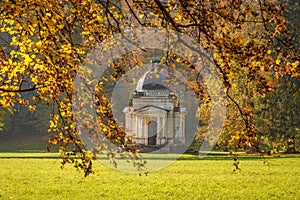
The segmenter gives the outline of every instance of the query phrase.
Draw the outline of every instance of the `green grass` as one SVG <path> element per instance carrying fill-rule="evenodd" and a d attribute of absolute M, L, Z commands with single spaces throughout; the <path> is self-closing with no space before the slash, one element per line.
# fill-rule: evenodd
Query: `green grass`
<path fill-rule="evenodd" d="M 95 174 L 85 178 L 71 166 L 67 166 L 62 171 L 60 168 L 60 159 L 55 159 L 58 154 L 39 154 L 27 153 L 23 154 L 5 153 L 0 153 L 0 199 L 57 199 L 61 200 L 68 199 L 140 199 L 250 199 L 300 199 L 300 158 L 297 156 L 276 158 L 268 157 L 269 166 L 264 164 L 263 160 L 258 158 L 246 159 L 241 159 L 241 172 L 233 172 L 233 162 L 230 158 L 222 159 L 216 159 L 212 156 L 205 159 L 200 159 L 196 156 L 186 155 L 170 165 L 158 171 L 152 172 L 147 176 L 140 176 L 137 174 L 118 171 L 103 165 L 98 161 L 94 163 Z"/>

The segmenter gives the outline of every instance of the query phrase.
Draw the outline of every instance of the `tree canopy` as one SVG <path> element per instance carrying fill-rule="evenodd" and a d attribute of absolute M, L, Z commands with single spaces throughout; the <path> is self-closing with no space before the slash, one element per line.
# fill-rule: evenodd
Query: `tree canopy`
<path fill-rule="evenodd" d="M 254 110 L 256 102 L 246 96 L 263 98 L 277 87 L 282 77 L 287 76 L 299 79 L 299 36 L 296 32 L 291 33 L 290 27 L 295 25 L 285 17 L 285 4 L 275 0 L 253 0 L 248 1 L 236 0 L 172 0 L 168 1 L 156 0 L 147 1 L 131 0 L 32 0 L 28 1 L 18 0 L 2 0 L 0 6 L 0 25 L 1 37 L 3 41 L 0 47 L 0 108 L 9 108 L 17 103 L 26 105 L 29 109 L 33 110 L 42 103 L 51 107 L 51 119 L 49 123 L 49 131 L 53 131 L 53 138 L 50 142 L 59 147 L 64 163 L 72 162 L 79 168 L 84 170 L 86 176 L 91 172 L 94 155 L 88 150 L 79 135 L 77 125 L 74 120 L 73 99 L 74 81 L 87 57 L 98 45 L 116 35 L 136 30 L 140 27 L 160 27 L 186 35 L 212 55 L 213 60 L 224 85 L 224 90 L 231 108 L 235 111 L 228 114 L 237 116 L 228 119 L 224 125 L 226 130 L 233 131 L 238 139 L 238 146 L 242 148 L 249 146 L 257 150 L 258 134 Z M 95 100 L 100 128 L 89 127 L 93 136 L 99 140 L 104 137 L 116 143 L 124 144 L 126 136 L 125 131 L 116 122 L 112 113 L 110 100 L 105 96 L 104 92 L 110 81 L 115 81 L 125 74 L 127 70 L 139 66 L 143 62 L 138 55 L 139 51 L 129 52 L 108 64 L 112 73 L 97 83 Z M 194 66 L 188 60 L 182 59 L 171 48 L 168 52 L 163 52 L 164 62 L 171 66 L 175 61 L 187 67 L 182 73 L 198 73 Z M 195 79 L 189 83 L 197 95 L 201 106 L 207 106 L 211 100 L 200 80 Z M 138 150 L 125 145 L 126 150 L 133 163 L 141 167 L 144 163 L 136 161 L 139 155 Z M 23 98 L 22 93 L 33 91 L 31 98 Z M 89 87 L 90 76 L 80 77 L 86 81 L 85 87 Z M 94 153 L 109 147 L 94 148 Z M 76 151 L 70 150 L 70 146 L 75 146 Z M 135 41 L 134 35 L 127 40 Z M 113 152 L 109 155 L 113 158 Z M 123 67 L 126 63 L 128 68 Z M 297 3 L 296 9 L 300 7 Z"/>

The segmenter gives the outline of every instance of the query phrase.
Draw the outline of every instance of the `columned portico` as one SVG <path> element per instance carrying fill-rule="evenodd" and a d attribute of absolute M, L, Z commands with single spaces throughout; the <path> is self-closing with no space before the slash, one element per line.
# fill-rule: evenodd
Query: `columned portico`
<path fill-rule="evenodd" d="M 135 119 L 133 120 L 128 120 L 131 121 L 136 121 L 133 125 L 134 128 L 135 126 L 135 131 L 130 134 L 136 138 L 136 140 L 135 141 L 141 144 L 150 145 L 147 139 L 149 136 L 149 131 L 148 127 L 150 122 L 155 122 L 156 128 L 156 145 L 161 145 L 165 144 L 167 135 L 166 135 L 168 127 L 167 123 L 167 113 L 168 111 L 163 109 L 149 106 L 149 107 L 142 109 L 135 110 L 135 111 L 134 113 L 133 111 L 131 116 Z M 130 127 L 129 125 L 126 126 Z"/>
<path fill-rule="evenodd" d="M 123 111 L 126 117 L 126 128 L 128 135 L 133 136 L 135 143 L 145 145 L 152 145 L 161 146 L 167 144 L 185 144 L 185 116 L 186 112 L 185 108 L 180 107 L 176 107 L 174 103 L 175 96 L 170 91 L 167 96 L 142 96 L 140 92 L 135 91 L 135 95 L 132 96 L 133 102 L 133 107 L 126 107 Z M 149 130 L 155 130 L 156 133 L 149 132 Z M 152 129 L 149 129 L 149 125 L 151 125 Z M 156 94 L 160 93 L 156 90 Z M 167 91 L 163 91 L 165 95 Z M 154 124 L 150 124 L 151 121 Z M 153 127 L 155 123 L 155 128 Z"/>

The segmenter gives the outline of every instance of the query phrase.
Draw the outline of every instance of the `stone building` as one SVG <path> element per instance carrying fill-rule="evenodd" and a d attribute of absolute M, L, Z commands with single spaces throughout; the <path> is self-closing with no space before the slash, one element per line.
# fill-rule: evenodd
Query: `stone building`
<path fill-rule="evenodd" d="M 166 74 L 162 72 L 155 72 L 154 68 L 154 64 L 160 62 L 157 57 L 152 57 L 152 69 L 146 72 L 140 79 L 137 84 L 136 88 L 131 95 L 130 104 L 129 106 L 124 108 L 123 112 L 125 115 L 125 126 L 127 134 L 133 136 L 134 142 L 138 144 L 149 146 L 149 145 L 162 146 L 169 144 L 172 145 L 185 145 L 185 122 L 186 108 L 180 106 L 178 98 L 163 82 L 163 80 Z"/>

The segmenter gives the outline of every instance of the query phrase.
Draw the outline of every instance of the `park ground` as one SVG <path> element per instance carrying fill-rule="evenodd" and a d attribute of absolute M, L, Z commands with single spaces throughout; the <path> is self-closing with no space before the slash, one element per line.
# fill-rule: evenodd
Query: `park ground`
<path fill-rule="evenodd" d="M 104 165 L 99 161 L 94 161 L 94 169 L 95 173 L 86 178 L 71 165 L 65 166 L 62 170 L 60 163 L 61 161 L 56 153 L 0 153 L 0 199 L 20 199 L 24 200 L 41 199 L 55 199 L 63 200 L 68 199 L 72 200 L 81 199 L 172 199 L 281 199 L 300 199 L 300 155 L 275 155 L 262 158 L 259 156 L 239 156 L 240 170 L 234 172 L 233 160 L 231 156 L 208 156 L 200 158 L 195 155 L 184 155 L 174 162 L 160 170 L 151 172 L 147 175 L 140 176 L 138 173 L 132 173 L 119 171 Z"/>

